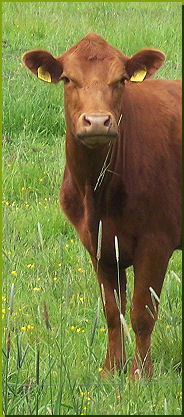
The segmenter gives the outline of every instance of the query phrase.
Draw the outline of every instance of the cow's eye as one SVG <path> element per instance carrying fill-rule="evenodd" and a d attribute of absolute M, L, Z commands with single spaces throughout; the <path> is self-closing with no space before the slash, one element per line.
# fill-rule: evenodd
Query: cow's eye
<path fill-rule="evenodd" d="M 125 83 L 126 77 L 122 77 L 120 80 L 120 83 L 123 84 Z"/>
<path fill-rule="evenodd" d="M 64 76 L 63 78 L 62 76 L 62 79 L 64 82 L 66 84 L 70 82 L 70 79 L 68 77 Z"/>

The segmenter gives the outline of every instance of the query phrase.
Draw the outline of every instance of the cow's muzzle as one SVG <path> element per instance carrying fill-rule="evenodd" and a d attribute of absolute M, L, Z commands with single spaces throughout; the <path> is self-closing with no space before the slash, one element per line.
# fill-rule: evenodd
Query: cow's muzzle
<path fill-rule="evenodd" d="M 99 145 L 105 143 L 110 140 L 117 137 L 118 131 L 117 124 L 113 115 L 109 113 L 110 114 L 96 113 L 84 113 L 80 115 L 80 116 L 77 122 L 76 130 L 77 138 L 81 140 L 83 144 L 91 148 Z"/>

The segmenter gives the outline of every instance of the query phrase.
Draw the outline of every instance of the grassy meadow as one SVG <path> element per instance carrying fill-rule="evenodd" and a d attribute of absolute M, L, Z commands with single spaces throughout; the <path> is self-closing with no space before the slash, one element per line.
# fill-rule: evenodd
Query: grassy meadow
<path fill-rule="evenodd" d="M 47 3 L 31 2 L 3 2 L 3 11 L 3 192 L 3 287 L 2 292 L 3 370 L 3 409 L 6 415 L 178 415 L 182 414 L 181 361 L 182 356 L 181 335 L 182 314 L 181 309 L 181 254 L 177 250 L 170 261 L 161 297 L 159 316 L 152 338 L 152 354 L 154 365 L 154 375 L 152 379 L 131 383 L 128 374 L 116 375 L 103 381 L 101 375 L 107 344 L 107 330 L 102 308 L 97 280 L 88 255 L 79 240 L 74 229 L 67 221 L 59 206 L 59 193 L 65 161 L 65 127 L 62 83 L 56 86 L 40 82 L 23 67 L 21 56 L 26 50 L 38 48 L 47 49 L 57 57 L 90 31 L 98 32 L 109 42 L 130 56 L 143 47 L 154 47 L 163 51 L 168 59 L 156 77 L 181 79 L 181 3 L 72 2 L 51 2 Z M 128 300 L 126 317 L 132 341 L 125 340 L 129 372 L 134 350 L 134 338 L 129 317 L 130 300 Z M 128 284 L 132 295 L 133 283 L 133 270 L 128 268 Z"/>

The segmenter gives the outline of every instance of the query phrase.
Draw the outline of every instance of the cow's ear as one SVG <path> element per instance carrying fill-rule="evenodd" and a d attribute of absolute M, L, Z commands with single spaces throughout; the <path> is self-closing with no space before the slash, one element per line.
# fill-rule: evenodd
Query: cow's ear
<path fill-rule="evenodd" d="M 165 60 L 165 54 L 158 50 L 152 49 L 143 49 L 134 55 L 130 58 L 128 60 L 126 64 L 126 71 L 130 77 L 130 81 L 142 81 L 146 78 L 148 78 L 154 74 L 163 64 Z"/>
<path fill-rule="evenodd" d="M 23 55 L 22 59 L 26 67 L 35 75 L 43 81 L 57 83 L 60 79 L 62 72 L 63 71 L 61 62 L 59 59 L 55 58 L 48 52 L 44 50 L 33 50 L 27 52 Z"/>

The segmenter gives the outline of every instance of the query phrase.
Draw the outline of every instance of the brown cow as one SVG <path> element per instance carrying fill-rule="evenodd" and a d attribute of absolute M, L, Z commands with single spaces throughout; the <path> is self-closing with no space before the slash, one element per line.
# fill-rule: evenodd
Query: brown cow
<path fill-rule="evenodd" d="M 158 314 L 158 302 L 169 259 L 175 249 L 180 248 L 181 241 L 181 81 L 151 80 L 147 79 L 159 69 L 164 62 L 166 56 L 158 50 L 144 49 L 129 58 L 117 49 L 111 46 L 99 35 L 91 33 L 57 59 L 45 50 L 33 50 L 24 54 L 23 59 L 26 66 L 37 76 L 43 80 L 56 83 L 60 80 L 64 80 L 64 99 L 66 123 L 66 163 L 60 195 L 61 206 L 71 223 L 75 226 L 80 238 L 90 255 L 98 277 L 108 329 L 108 348 L 103 374 L 126 365 L 125 348 L 122 342 L 122 327 L 117 300 L 118 295 L 122 314 L 125 315 L 126 299 L 126 268 L 133 264 L 135 277 L 133 300 L 130 313 L 132 325 L 136 339 L 135 354 L 130 375 L 135 378 L 144 374 L 151 376 L 153 372 L 151 357 L 151 334 Z M 117 262 L 114 245 L 115 235 L 119 245 L 119 274 L 120 282 L 118 287 Z M 97 245 L 100 219 L 102 226 L 101 257 L 97 255 Z M 153 290 L 157 296 L 153 301 Z"/>

